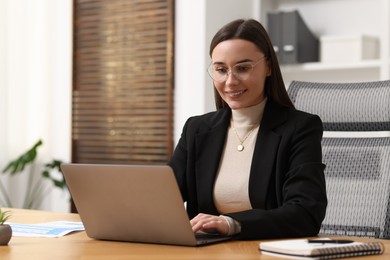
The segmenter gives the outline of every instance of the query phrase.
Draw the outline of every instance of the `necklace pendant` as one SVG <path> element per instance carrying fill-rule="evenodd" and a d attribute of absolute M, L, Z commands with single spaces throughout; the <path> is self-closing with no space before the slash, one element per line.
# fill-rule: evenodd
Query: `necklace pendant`
<path fill-rule="evenodd" d="M 244 150 L 244 146 L 241 144 L 240 143 L 237 147 L 237 150 L 240 152 Z"/>

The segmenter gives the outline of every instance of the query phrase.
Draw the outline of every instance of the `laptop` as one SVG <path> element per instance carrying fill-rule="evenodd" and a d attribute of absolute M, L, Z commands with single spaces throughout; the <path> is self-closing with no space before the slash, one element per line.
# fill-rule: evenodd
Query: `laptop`
<path fill-rule="evenodd" d="M 164 244 L 191 246 L 204 245 L 228 240 L 231 237 L 209 234 L 195 234 L 192 230 L 188 216 L 172 169 L 165 165 L 112 165 L 90 164 L 69 164 L 63 163 L 61 167 L 64 177 L 88 236 L 93 239 Z"/>

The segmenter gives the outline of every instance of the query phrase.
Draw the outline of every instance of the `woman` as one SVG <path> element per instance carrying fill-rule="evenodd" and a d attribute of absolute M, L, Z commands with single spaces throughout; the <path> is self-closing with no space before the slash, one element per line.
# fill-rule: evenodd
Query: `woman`
<path fill-rule="evenodd" d="M 212 61 L 209 68 L 209 73 L 214 82 L 217 111 L 189 118 L 184 126 L 180 140 L 169 163 L 174 171 L 191 220 L 193 231 L 216 232 L 226 235 L 236 235 L 237 239 L 256 239 L 312 236 L 317 234 L 325 214 L 327 202 L 321 150 L 322 123 L 319 117 L 295 110 L 286 92 L 277 59 L 268 35 L 260 23 L 251 20 L 236 20 L 222 27 L 215 35 L 210 46 L 210 54 Z"/>

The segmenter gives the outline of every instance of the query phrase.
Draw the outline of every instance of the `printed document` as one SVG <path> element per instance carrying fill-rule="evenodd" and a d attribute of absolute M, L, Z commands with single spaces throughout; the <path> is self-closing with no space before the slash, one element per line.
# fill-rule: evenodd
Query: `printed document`
<path fill-rule="evenodd" d="M 85 230 L 82 222 L 60 221 L 52 222 L 33 224 L 21 224 L 8 222 L 12 229 L 12 236 L 17 237 L 61 237 L 72 232 L 77 231 L 81 231 Z"/>

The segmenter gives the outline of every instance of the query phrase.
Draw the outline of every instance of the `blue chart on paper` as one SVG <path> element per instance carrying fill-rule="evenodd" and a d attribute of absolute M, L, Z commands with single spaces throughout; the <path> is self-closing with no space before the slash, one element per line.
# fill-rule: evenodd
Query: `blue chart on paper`
<path fill-rule="evenodd" d="M 36 237 L 60 237 L 75 231 L 81 231 L 85 230 L 82 222 L 57 221 L 59 222 L 53 222 L 34 224 L 26 224 L 8 223 L 11 227 L 13 232 L 13 236 Z"/>

